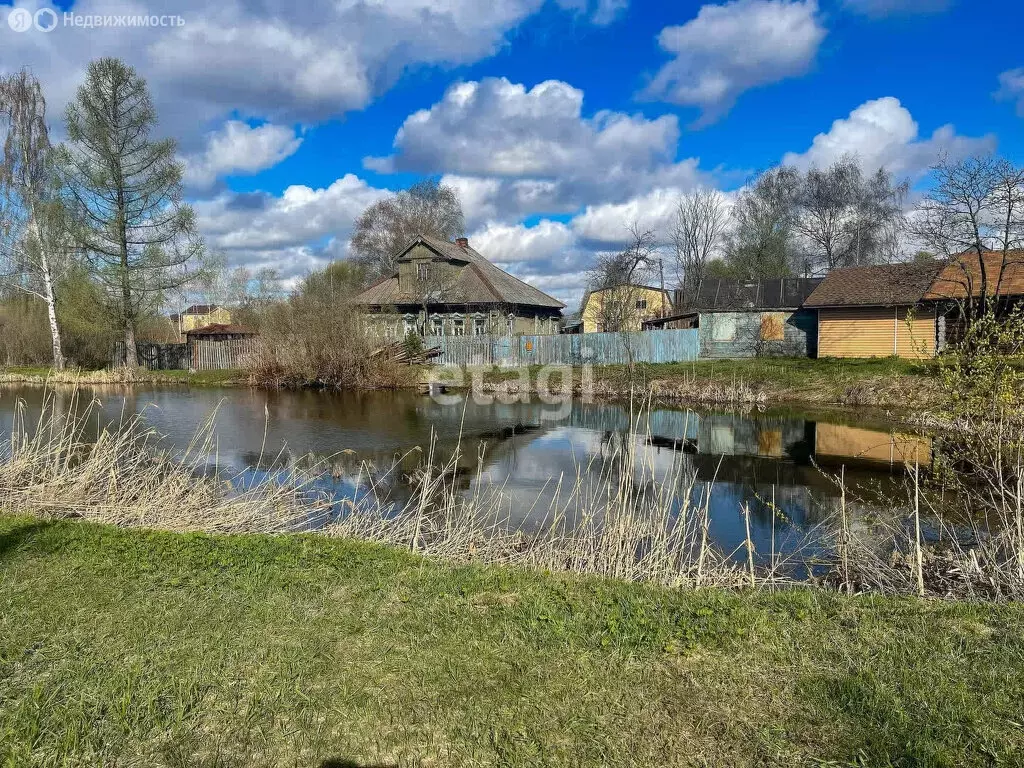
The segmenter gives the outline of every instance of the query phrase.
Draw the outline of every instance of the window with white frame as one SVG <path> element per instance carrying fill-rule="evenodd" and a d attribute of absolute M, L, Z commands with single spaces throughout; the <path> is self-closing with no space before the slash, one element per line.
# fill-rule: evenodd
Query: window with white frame
<path fill-rule="evenodd" d="M 478 336 L 485 335 L 487 323 L 485 316 L 479 314 L 474 316 L 473 321 L 473 335 Z"/>
<path fill-rule="evenodd" d="M 431 321 L 431 331 L 434 336 L 444 336 L 444 323 L 442 317 L 434 316 Z"/>
<path fill-rule="evenodd" d="M 416 316 L 414 315 L 408 314 L 403 317 L 403 335 L 407 335 L 416 332 Z"/>
<path fill-rule="evenodd" d="M 512 337 L 515 333 L 515 322 L 516 318 L 514 314 L 510 313 L 507 317 L 507 321 L 508 335 Z"/>
<path fill-rule="evenodd" d="M 465 323 L 464 318 L 460 315 L 456 315 L 452 320 L 452 333 L 456 336 L 461 336 L 465 335 Z"/>

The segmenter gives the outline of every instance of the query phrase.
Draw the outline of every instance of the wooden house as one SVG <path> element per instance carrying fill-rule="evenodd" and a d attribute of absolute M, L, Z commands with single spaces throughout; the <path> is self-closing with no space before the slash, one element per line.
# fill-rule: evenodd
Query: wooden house
<path fill-rule="evenodd" d="M 363 307 L 368 327 L 381 337 L 402 338 L 411 331 L 427 336 L 556 334 L 561 322 L 563 303 L 499 268 L 471 247 L 466 237 L 452 242 L 420 234 L 397 256 L 397 271 L 355 296 L 354 303 Z"/>

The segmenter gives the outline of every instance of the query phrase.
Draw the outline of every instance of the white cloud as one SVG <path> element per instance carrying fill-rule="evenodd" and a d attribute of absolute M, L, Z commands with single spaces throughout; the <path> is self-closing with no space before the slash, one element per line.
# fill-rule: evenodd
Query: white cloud
<path fill-rule="evenodd" d="M 659 241 L 663 243 L 668 241 L 678 202 L 684 190 L 676 188 L 659 188 L 622 203 L 589 206 L 572 220 L 572 230 L 582 240 L 611 247 L 625 245 L 630 239 L 629 226 L 636 221 L 642 228 L 654 231 Z"/>
<path fill-rule="evenodd" d="M 702 111 L 701 123 L 706 124 L 714 121 L 729 111 L 740 94 L 749 89 L 803 74 L 811 68 L 826 31 L 819 18 L 816 0 L 736 0 L 722 5 L 704 5 L 699 11 L 697 17 L 684 25 L 664 28 L 659 36 L 659 45 L 675 58 L 663 66 L 646 89 L 645 96 L 677 104 L 700 107 Z"/>
<path fill-rule="evenodd" d="M 573 213 L 585 204 L 601 201 L 621 201 L 654 186 L 694 186 L 701 177 L 696 159 L 675 161 L 680 131 L 675 115 L 652 118 L 604 110 L 586 118 L 583 113 L 583 92 L 562 81 L 547 81 L 530 88 L 501 79 L 489 79 L 478 82 L 459 83 L 448 89 L 441 101 L 408 117 L 394 139 L 395 154 L 385 158 L 366 158 L 366 166 L 382 172 L 406 171 L 447 174 L 446 180 L 459 188 L 469 217 L 474 221 L 515 218 L 535 213 Z"/>
<path fill-rule="evenodd" d="M 2 72 L 28 65 L 43 80 L 54 117 L 72 97 L 90 59 L 105 55 L 122 57 L 149 80 L 164 131 L 181 139 L 184 152 L 198 152 L 200 138 L 219 120 L 231 115 L 281 123 L 312 123 L 365 107 L 413 65 L 455 66 L 472 63 L 496 53 L 505 43 L 507 34 L 540 8 L 544 0 L 313 0 L 297 4 L 289 0 L 207 2 L 202 0 L 78 0 L 71 11 L 80 16 L 171 15 L 184 19 L 181 27 L 59 27 L 49 34 L 4 34 Z M 41 6 L 40 0 L 15 0 L 16 5 L 33 11 Z M 595 8 L 595 22 L 601 15 L 601 8 Z"/>
<path fill-rule="evenodd" d="M 997 98 L 1016 102 L 1016 109 L 1019 116 L 1024 117 L 1024 67 L 1022 67 L 1002 72 L 999 76 L 1000 89 L 996 94 Z"/>
<path fill-rule="evenodd" d="M 571 229 L 563 223 L 546 219 L 531 227 L 521 224 L 511 225 L 492 223 L 472 234 L 471 238 L 474 248 L 485 254 L 490 261 L 505 265 L 521 262 L 549 262 L 575 245 L 575 238 Z"/>
<path fill-rule="evenodd" d="M 269 123 L 254 127 L 242 121 L 232 120 L 226 122 L 219 130 L 208 134 L 206 149 L 200 154 L 185 158 L 185 182 L 190 187 L 198 189 L 208 189 L 220 178 L 227 175 L 250 175 L 274 166 L 297 151 L 303 140 L 290 128 Z"/>
<path fill-rule="evenodd" d="M 664 116 L 654 120 L 613 112 L 601 112 L 589 119 L 582 118 L 583 92 L 561 81 L 545 81 L 528 90 L 525 86 L 497 78 L 451 86 L 440 102 L 407 118 L 394 139 L 396 154 L 388 158 L 367 160 L 376 171 L 413 170 L 431 173 L 440 169 L 453 173 L 515 177 L 534 176 L 552 177 L 576 173 L 580 165 L 591 167 L 598 164 L 622 167 L 649 166 L 672 157 L 680 134 L 675 116 Z"/>
<path fill-rule="evenodd" d="M 952 5 L 952 0 L 845 0 L 844 6 L 853 11 L 871 17 L 878 18 L 899 15 L 935 13 L 947 10 Z"/>
<path fill-rule="evenodd" d="M 262 193 L 223 193 L 212 199 L 195 203 L 198 224 L 210 247 L 227 253 L 233 263 L 245 263 L 278 268 L 284 276 L 294 276 L 344 254 L 356 218 L 365 208 L 388 193 L 373 187 L 350 173 L 326 188 L 316 189 L 301 185 L 289 186 L 280 197 Z"/>
<path fill-rule="evenodd" d="M 919 127 L 909 111 L 895 97 L 885 97 L 863 103 L 852 111 L 848 117 L 834 121 L 829 132 L 816 135 L 809 149 L 802 153 L 787 153 L 783 158 L 782 163 L 804 169 L 811 166 L 826 167 L 848 153 L 857 155 L 865 168 L 871 170 L 884 167 L 898 177 L 920 178 L 943 154 L 955 160 L 973 154 L 990 151 L 995 147 L 995 137 L 991 135 L 975 138 L 957 135 L 952 125 L 941 126 L 928 138 L 919 138 Z"/>

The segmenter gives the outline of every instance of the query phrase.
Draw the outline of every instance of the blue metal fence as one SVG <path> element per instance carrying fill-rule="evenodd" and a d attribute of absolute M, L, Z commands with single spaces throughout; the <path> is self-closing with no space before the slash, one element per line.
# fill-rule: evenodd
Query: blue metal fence
<path fill-rule="evenodd" d="M 634 362 L 659 363 L 682 362 L 696 360 L 700 351 L 699 331 L 695 329 L 661 330 L 626 333 L 599 333 L 568 335 L 528 335 L 515 337 L 486 335 L 476 336 L 429 336 L 424 338 L 425 347 L 438 347 L 442 353 L 435 361 L 439 365 L 514 366 L 559 364 L 564 365 L 581 365 L 587 363 L 598 365 L 628 363 L 631 357 Z"/>

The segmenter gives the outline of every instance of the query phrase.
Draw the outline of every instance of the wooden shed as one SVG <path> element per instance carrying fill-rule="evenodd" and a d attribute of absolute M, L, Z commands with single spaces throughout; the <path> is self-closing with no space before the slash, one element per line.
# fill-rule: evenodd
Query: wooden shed
<path fill-rule="evenodd" d="M 833 270 L 808 298 L 804 307 L 815 309 L 818 315 L 818 356 L 858 358 L 897 356 L 907 358 L 924 358 L 934 356 L 936 349 L 936 313 L 934 305 L 922 301 L 943 265 L 937 262 L 853 267 Z"/>

